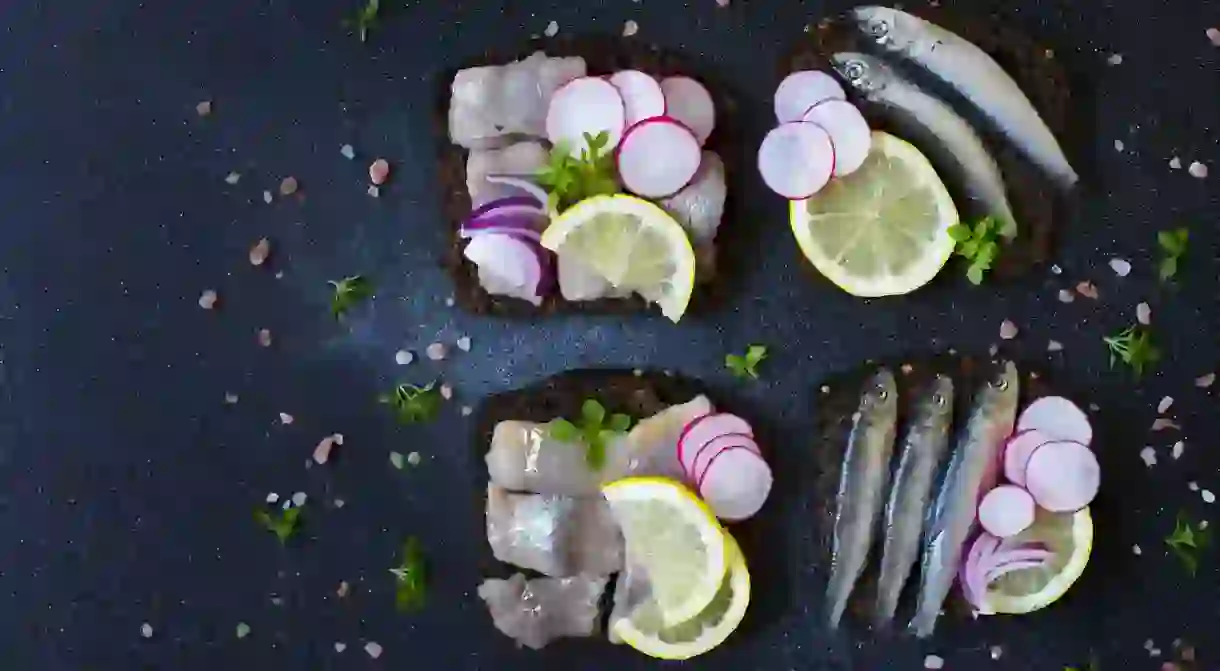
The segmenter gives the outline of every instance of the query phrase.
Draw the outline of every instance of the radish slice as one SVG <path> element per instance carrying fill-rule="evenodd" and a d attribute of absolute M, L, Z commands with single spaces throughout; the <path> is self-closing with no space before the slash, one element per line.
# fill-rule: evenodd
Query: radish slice
<path fill-rule="evenodd" d="M 485 286 L 489 292 L 499 293 L 533 301 L 540 297 L 543 286 L 543 260 L 536 250 L 536 246 L 511 235 L 488 233 L 473 237 L 463 251 L 464 256 L 479 267 L 481 280 L 486 279 L 491 286 Z"/>
<path fill-rule="evenodd" d="M 984 496 L 978 508 L 978 518 L 981 525 L 985 530 L 996 537 L 1003 538 L 1014 536 L 1027 528 L 1033 523 L 1035 515 L 1035 502 L 1029 492 L 1017 486 L 1011 485 L 1002 485 L 993 489 Z"/>
<path fill-rule="evenodd" d="M 1025 471 L 1030 455 L 1039 447 L 1056 439 L 1037 430 L 1030 429 L 1016 433 L 1005 442 L 1003 453 L 1003 462 L 1004 475 L 1011 483 L 1021 486 L 1025 486 Z"/>
<path fill-rule="evenodd" d="M 1093 452 L 1084 444 L 1068 441 L 1056 441 L 1039 446 L 1029 458 L 1025 474 L 1026 486 L 1038 505 L 1052 512 L 1074 512 L 1087 506 L 1097 494 L 1100 484 L 1100 466 Z"/>
<path fill-rule="evenodd" d="M 490 174 L 485 176 L 485 181 L 495 184 L 501 184 L 515 188 L 520 190 L 536 200 L 540 204 L 545 205 L 549 199 L 547 192 L 533 180 L 527 176 L 500 174 Z"/>
<path fill-rule="evenodd" d="M 651 75 L 637 70 L 622 70 L 609 77 L 609 82 L 617 88 L 624 101 L 625 109 L 625 122 L 628 128 L 646 118 L 666 115 L 666 98 L 659 83 Z"/>
<path fill-rule="evenodd" d="M 712 413 L 692 420 L 683 429 L 678 439 L 677 450 L 678 461 L 694 481 L 692 465 L 698 451 L 711 440 L 723 435 L 734 434 L 753 436 L 752 428 L 743 418 L 727 413 Z"/>
<path fill-rule="evenodd" d="M 871 131 L 867 122 L 856 106 L 841 100 L 827 100 L 810 107 L 803 116 L 804 121 L 818 124 L 827 131 L 834 146 L 835 162 L 833 174 L 838 177 L 847 175 L 857 170 L 865 161 L 871 148 Z"/>
<path fill-rule="evenodd" d="M 828 132 L 817 124 L 799 122 L 783 123 L 769 132 L 760 146 L 758 156 L 758 167 L 763 180 L 771 190 L 791 200 L 805 199 L 815 194 L 828 183 L 834 171 L 836 158 L 835 149 Z"/>
<path fill-rule="evenodd" d="M 689 128 L 696 136 L 701 146 L 705 143 L 715 128 L 715 109 L 713 100 L 707 89 L 700 82 L 688 77 L 676 76 L 666 78 L 660 82 L 660 87 L 663 92 L 667 114 Z"/>
<path fill-rule="evenodd" d="M 759 447 L 752 437 L 744 434 L 726 434 L 710 440 L 695 453 L 688 476 L 693 483 L 699 483 L 706 474 L 706 470 L 712 461 L 724 450 L 741 447 L 759 453 Z"/>
<path fill-rule="evenodd" d="M 780 84 L 775 92 L 774 103 L 776 117 L 781 124 L 801 120 L 808 109 L 826 100 L 845 100 L 846 96 L 843 88 L 834 77 L 822 71 L 798 71 L 787 76 Z"/>
<path fill-rule="evenodd" d="M 719 453 L 710 464 L 698 487 L 700 495 L 718 517 L 727 521 L 737 521 L 747 519 L 759 511 L 768 497 L 773 484 L 773 475 L 769 466 L 756 452 L 745 448 L 730 448 Z"/>
<path fill-rule="evenodd" d="M 1086 446 L 1090 444 L 1093 436 L 1093 430 L 1086 414 L 1081 409 L 1068 399 L 1056 396 L 1048 396 L 1035 400 L 1020 414 L 1017 425 L 1018 431 L 1035 429 L 1055 439 L 1079 443 Z"/>
<path fill-rule="evenodd" d="M 596 135 L 603 132 L 607 133 L 608 139 L 605 149 L 610 151 L 617 146 L 622 138 L 625 126 L 625 112 L 624 101 L 618 90 L 609 82 L 599 77 L 582 77 L 569 82 L 555 92 L 550 101 L 545 124 L 548 139 L 553 145 L 566 144 L 572 155 L 578 156 L 588 146 L 583 134 Z"/>
<path fill-rule="evenodd" d="M 545 214 L 544 201 L 539 201 L 531 196 L 512 196 L 491 201 L 473 210 L 468 219 L 471 220 L 479 218 L 485 215 L 498 213 L 505 208 L 516 209 L 533 212 L 540 214 Z"/>
<path fill-rule="evenodd" d="M 672 195 L 687 185 L 697 172 L 702 159 L 700 144 L 693 132 L 679 122 L 669 117 L 654 117 L 640 122 L 628 129 L 619 149 L 617 159 L 620 178 L 627 189 L 645 198 L 659 198 Z"/>

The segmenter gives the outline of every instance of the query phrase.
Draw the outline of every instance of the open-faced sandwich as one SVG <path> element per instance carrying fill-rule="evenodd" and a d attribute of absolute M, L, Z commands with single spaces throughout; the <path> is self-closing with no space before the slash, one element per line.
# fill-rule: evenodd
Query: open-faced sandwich
<path fill-rule="evenodd" d="M 447 136 L 453 146 L 444 148 L 446 207 L 453 224 L 451 269 L 457 288 L 457 301 L 465 308 L 482 313 L 529 315 L 574 310 L 598 312 L 643 310 L 650 303 L 675 322 L 716 283 L 716 242 L 727 198 L 726 164 L 721 154 L 728 105 L 681 59 L 632 42 L 580 38 L 548 41 L 516 59 L 487 58 L 452 75 L 445 94 Z"/>
<path fill-rule="evenodd" d="M 497 629 L 523 646 L 539 649 L 558 637 L 594 637 L 605 631 L 612 643 L 624 643 L 652 657 L 686 660 L 722 644 L 743 620 L 751 595 L 745 555 L 722 523 L 738 523 L 758 513 L 771 492 L 772 474 L 748 421 L 719 409 L 689 384 L 663 375 L 627 371 L 585 370 L 566 373 L 529 388 L 491 397 L 479 411 L 479 443 L 487 468 L 486 535 L 499 571 L 512 572 L 508 578 L 486 578 L 478 590 Z M 599 608 L 603 593 L 612 586 L 613 604 L 608 615 Z"/>

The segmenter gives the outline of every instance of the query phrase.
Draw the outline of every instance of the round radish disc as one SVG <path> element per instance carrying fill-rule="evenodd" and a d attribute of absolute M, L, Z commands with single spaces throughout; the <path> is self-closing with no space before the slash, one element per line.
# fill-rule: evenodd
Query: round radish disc
<path fill-rule="evenodd" d="M 739 447 L 721 451 L 710 464 L 699 486 L 700 495 L 719 518 L 729 521 L 737 521 L 747 519 L 759 511 L 768 497 L 773 484 L 773 475 L 767 463 L 754 451 Z"/>
<path fill-rule="evenodd" d="M 1068 399 L 1056 396 L 1048 396 L 1035 400 L 1020 414 L 1017 425 L 1018 430 L 1035 429 L 1051 437 L 1059 440 L 1076 442 L 1088 446 L 1091 442 L 1093 431 L 1087 416 L 1081 409 Z"/>
<path fill-rule="evenodd" d="M 834 147 L 835 157 L 834 176 L 845 176 L 857 170 L 865 161 L 871 148 L 871 132 L 868 123 L 858 109 L 850 103 L 840 100 L 827 100 L 810 107 L 803 116 L 803 120 L 823 127 L 829 134 Z"/>
<path fill-rule="evenodd" d="M 1038 505 L 1052 512 L 1074 512 L 1087 506 L 1096 495 L 1100 485 L 1100 466 L 1093 452 L 1085 445 L 1069 441 L 1058 441 L 1045 444 L 1035 450 L 1029 459 L 1026 469 L 1026 487 Z"/>
<path fill-rule="evenodd" d="M 645 198 L 658 198 L 668 196 L 680 190 L 687 185 L 697 172 L 702 159 L 700 144 L 695 136 L 688 128 L 669 117 L 655 117 L 639 122 L 628 130 L 618 151 L 618 167 L 620 178 L 627 189 Z"/>
<path fill-rule="evenodd" d="M 689 476 L 692 482 L 699 483 L 706 474 L 706 469 L 721 451 L 739 447 L 745 448 L 758 453 L 760 448 L 751 436 L 743 434 L 727 434 L 712 439 L 702 446 L 695 452 L 690 464 Z"/>
<path fill-rule="evenodd" d="M 730 413 L 712 413 L 698 418 L 688 423 L 679 436 L 678 445 L 678 461 L 693 479 L 693 461 L 701 448 L 711 440 L 724 435 L 735 434 L 753 436 L 752 427 L 743 419 Z"/>
<path fill-rule="evenodd" d="M 989 533 L 1000 538 L 1011 537 L 1023 531 L 1033 523 L 1035 515 L 1035 501 L 1028 491 L 1014 485 L 1002 485 L 993 489 L 984 496 L 979 506 L 978 517 L 981 526 Z"/>
<path fill-rule="evenodd" d="M 624 100 L 626 125 L 629 127 L 646 118 L 662 116 L 666 113 L 666 101 L 660 85 L 651 75 L 637 70 L 622 70 L 609 77 L 609 82 L 617 88 Z"/>
<path fill-rule="evenodd" d="M 611 150 L 618 145 L 623 136 L 626 115 L 623 98 L 616 87 L 604 79 L 596 77 L 584 77 L 573 80 L 556 91 L 551 98 L 546 119 L 546 131 L 548 140 L 554 145 L 566 143 L 573 155 L 577 155 L 588 146 L 583 134 L 596 135 L 603 132 L 608 134 L 608 142 L 602 151 Z"/>
<path fill-rule="evenodd" d="M 688 77 L 677 76 L 664 79 L 659 83 L 664 96 L 666 113 L 689 128 L 696 136 L 700 145 L 704 144 L 715 128 L 715 107 L 712 97 L 705 87 L 697 81 Z"/>
<path fill-rule="evenodd" d="M 776 91 L 774 98 L 775 113 L 778 121 L 784 123 L 801 120 L 807 110 L 826 100 L 845 100 L 846 96 L 843 88 L 834 77 L 822 71 L 798 71 L 787 76 L 780 84 Z"/>
<path fill-rule="evenodd" d="M 817 124 L 799 122 L 783 123 L 770 131 L 761 144 L 758 154 L 758 167 L 763 180 L 773 191 L 791 200 L 797 200 L 811 197 L 828 183 L 834 170 L 835 160 L 835 149 L 828 132 Z"/>
<path fill-rule="evenodd" d="M 1037 430 L 1031 429 L 1017 432 L 1007 440 L 1004 447 L 1003 466 L 1005 476 L 1011 483 L 1021 486 L 1025 486 L 1025 471 L 1030 455 L 1040 446 L 1049 442 L 1053 442 L 1057 439 Z"/>

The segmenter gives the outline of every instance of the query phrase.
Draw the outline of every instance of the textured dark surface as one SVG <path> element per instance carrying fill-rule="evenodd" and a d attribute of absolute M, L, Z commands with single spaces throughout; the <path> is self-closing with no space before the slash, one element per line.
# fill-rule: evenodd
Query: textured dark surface
<path fill-rule="evenodd" d="M 1097 87 L 1074 158 L 1089 169 L 1086 199 L 1051 260 L 1062 268 L 975 290 L 953 274 L 908 297 L 862 302 L 806 277 L 785 223 L 785 203 L 764 191 L 754 170 L 737 171 L 738 224 L 758 232 L 734 250 L 744 270 L 729 305 L 676 326 L 652 317 L 574 317 L 535 324 L 469 317 L 446 306 L 452 285 L 439 265 L 450 239 L 439 205 L 432 95 L 437 74 L 490 49 L 512 51 L 555 19 L 562 33 L 618 33 L 626 19 L 639 21 L 640 37 L 698 58 L 739 92 L 745 147 L 766 133 L 780 63 L 807 26 L 847 3 L 737 0 L 722 10 L 712 1 L 434 2 L 392 7 L 365 45 L 338 26 L 350 3 L 220 0 L 209 2 L 28 2 L 0 6 L 0 470 L 0 661 L 18 671 L 170 669 L 537 668 L 548 655 L 514 650 L 493 630 L 471 583 L 485 539 L 467 531 L 479 504 L 469 440 L 474 424 L 458 407 L 569 368 L 597 365 L 670 368 L 732 393 L 774 432 L 774 449 L 794 487 L 812 486 L 814 412 L 820 383 L 866 359 L 951 348 L 982 355 L 1007 317 L 1022 329 L 1003 351 L 1044 364 L 1048 375 L 1122 421 L 1108 431 L 1106 498 L 1116 523 L 1100 523 L 1095 565 L 1059 605 L 1031 618 L 952 622 L 929 641 L 875 641 L 850 629 L 827 635 L 817 624 L 825 575 L 815 560 L 813 512 L 782 497 L 773 555 L 751 562 L 783 567 L 778 612 L 696 664 L 709 669 L 918 669 L 929 652 L 944 656 L 947 669 L 1058 669 L 1097 650 L 1101 668 L 1157 669 L 1144 640 L 1166 651 L 1177 636 L 1199 643 L 1203 668 L 1217 668 L 1207 635 L 1220 615 L 1214 550 L 1189 579 L 1160 542 L 1180 509 L 1200 520 L 1215 514 L 1186 483 L 1218 491 L 1215 400 L 1191 382 L 1217 364 L 1217 177 L 1200 181 L 1167 166 L 1172 156 L 1215 164 L 1219 140 L 1218 52 L 1203 31 L 1220 20 L 1215 1 L 1135 6 L 1114 2 L 970 3 L 1053 48 L 1063 64 Z M 1140 385 L 1108 368 L 1100 337 L 1130 323 L 1138 301 L 1148 300 L 1166 361 Z M 395 380 L 423 382 L 438 375 L 456 385 L 457 398 L 434 425 L 398 428 L 373 399 Z M 417 616 L 394 613 L 390 567 L 406 535 L 420 535 L 434 564 L 431 604 Z M 309 493 L 304 534 L 284 550 L 250 518 L 269 491 Z M 354 272 L 376 279 L 378 296 L 341 328 L 328 317 L 326 281 Z M 1155 230 L 1189 224 L 1192 247 L 1176 288 L 1155 282 Z M 773 346 L 762 383 L 736 385 L 722 368 L 723 355 L 751 342 Z M 397 369 L 393 352 L 472 336 L 473 351 Z M 1147 433 L 1160 397 L 1171 394 L 1188 445 L 1180 461 L 1168 457 L 1176 432 Z M 596 649 L 564 659 L 574 668 L 654 668 L 651 659 Z M 365 195 L 366 164 L 377 155 L 390 159 L 396 169 L 380 200 Z M 331 465 L 303 466 L 317 439 L 336 430 L 347 438 Z M 266 206 L 260 195 L 289 173 L 300 179 L 304 196 Z M 1098 285 L 1102 300 L 1060 304 L 1055 293 L 1087 278 Z M 276 245 L 270 269 L 250 267 L 245 252 L 264 234 Z M 400 473 L 386 463 L 390 450 L 423 453 L 420 467 Z M 208 287 L 220 291 L 220 310 L 203 312 L 196 299 Z M 1133 262 L 1132 276 L 1118 279 L 1105 263 L 1115 255 Z M 1160 464 L 1145 470 L 1137 455 L 1144 444 L 1158 447 Z M 359 650 L 367 639 L 386 647 L 376 663 Z M 257 346 L 257 329 L 272 329 L 274 347 Z M 199 120 L 194 106 L 213 99 L 213 116 Z M 341 579 L 354 587 L 345 601 L 333 595 Z M 355 163 L 338 155 L 344 142 L 356 146 Z M 1063 353 L 1045 354 L 1048 338 L 1065 344 Z M 233 635 L 239 620 L 253 628 L 243 641 Z"/>

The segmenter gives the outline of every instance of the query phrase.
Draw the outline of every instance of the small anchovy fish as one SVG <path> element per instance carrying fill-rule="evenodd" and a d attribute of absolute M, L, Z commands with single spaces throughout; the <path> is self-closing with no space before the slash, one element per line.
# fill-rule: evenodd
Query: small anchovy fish
<path fill-rule="evenodd" d="M 1005 362 L 999 375 L 976 393 L 966 425 L 958 437 L 933 507 L 929 512 L 921 566 L 921 580 L 915 615 L 910 626 L 920 638 L 932 634 L 941 609 L 958 574 L 965 545 L 975 526 L 978 502 L 983 492 L 994 483 L 997 473 L 998 458 L 1003 440 L 1011 433 L 1016 419 L 1019 385 L 1017 369 L 1012 362 Z"/>
<path fill-rule="evenodd" d="M 951 378 L 939 374 L 917 401 L 907 429 L 900 443 L 900 458 L 884 514 L 884 539 L 877 599 L 874 611 L 874 624 L 879 627 L 888 625 L 893 619 L 902 590 L 919 555 L 919 543 L 926 511 L 936 474 L 947 451 L 953 412 L 954 386 Z"/>
<path fill-rule="evenodd" d="M 1016 220 L 1007 197 L 1002 173 L 983 141 L 970 124 L 945 103 L 904 78 L 875 56 L 849 52 L 834 54 L 831 59 L 834 69 L 849 85 L 870 101 L 889 111 L 896 122 L 911 131 L 912 139 L 923 140 L 920 147 L 935 154 L 941 159 L 938 163 L 952 166 L 970 199 L 978 202 L 1001 223 L 1001 233 L 1010 239 L 1017 234 Z"/>
<path fill-rule="evenodd" d="M 828 620 L 832 628 L 837 627 L 855 584 L 863 570 L 882 508 L 890 459 L 895 441 L 898 409 L 896 383 L 891 372 L 883 368 L 870 377 L 864 386 L 857 411 L 852 415 L 852 426 L 845 453 L 837 496 L 833 536 L 831 576 L 827 588 Z"/>
<path fill-rule="evenodd" d="M 1065 188 L 1075 185 L 1078 177 L 1053 134 L 1017 83 L 982 49 L 946 29 L 903 11 L 879 6 L 863 6 L 850 11 L 858 30 L 889 52 L 900 54 L 949 84 L 992 120 L 1000 130 L 1037 164 Z"/>

